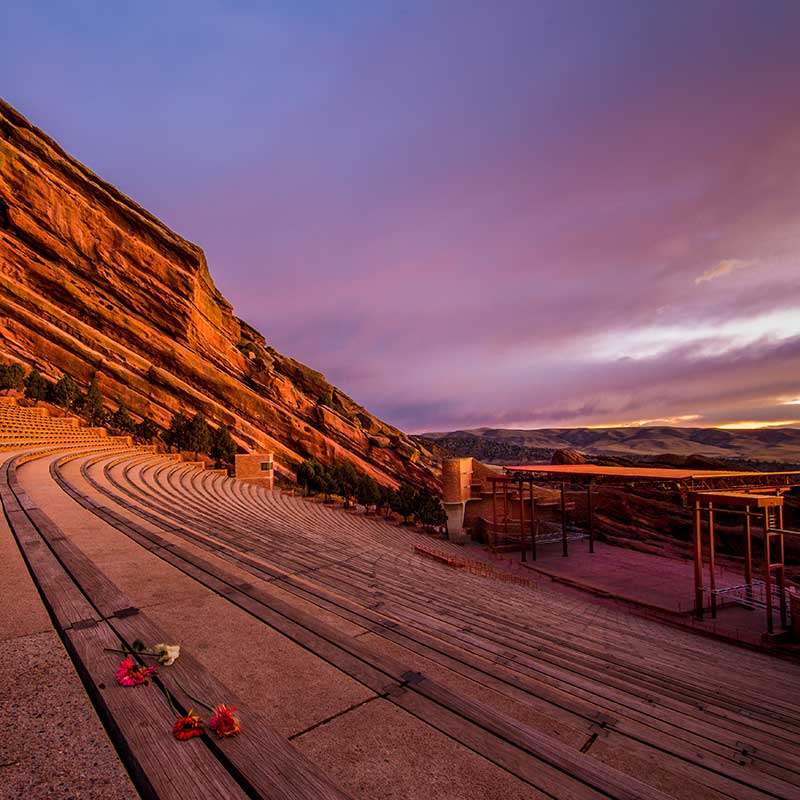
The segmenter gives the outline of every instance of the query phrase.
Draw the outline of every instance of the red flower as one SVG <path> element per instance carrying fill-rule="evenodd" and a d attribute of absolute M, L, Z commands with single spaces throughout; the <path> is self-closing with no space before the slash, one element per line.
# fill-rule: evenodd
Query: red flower
<path fill-rule="evenodd" d="M 201 736 L 203 732 L 203 724 L 199 716 L 193 714 L 191 708 L 184 717 L 179 717 L 176 721 L 173 727 L 173 734 L 176 739 L 183 741 L 187 740 L 196 736 Z"/>
<path fill-rule="evenodd" d="M 145 667 L 133 662 L 132 656 L 128 655 L 120 664 L 116 672 L 116 676 L 117 680 L 120 685 L 130 687 L 130 686 L 147 685 L 149 677 L 156 673 L 156 667 Z"/>
<path fill-rule="evenodd" d="M 233 714 L 237 709 L 236 707 L 223 704 L 218 704 L 214 710 L 214 714 L 211 718 L 208 724 L 209 728 L 217 733 L 219 737 L 233 736 L 241 733 L 241 727 L 240 720 Z"/>

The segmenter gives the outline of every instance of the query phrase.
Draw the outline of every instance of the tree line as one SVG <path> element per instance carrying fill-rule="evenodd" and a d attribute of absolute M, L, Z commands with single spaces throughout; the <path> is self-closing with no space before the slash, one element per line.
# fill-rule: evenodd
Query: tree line
<path fill-rule="evenodd" d="M 113 412 L 108 410 L 96 375 L 85 394 L 71 376 L 66 374 L 53 384 L 35 369 L 26 374 L 25 368 L 19 363 L 0 363 L 0 390 L 18 390 L 34 402 L 45 401 L 78 414 L 91 425 L 108 427 L 114 433 L 131 435 L 150 442 L 158 436 L 169 450 L 195 452 L 195 458 L 206 453 L 220 466 L 234 461 L 237 447 L 227 427 L 212 428 L 202 413 L 189 416 L 181 412 L 173 414 L 168 428 L 162 431 L 154 421 L 146 417 L 136 422 L 123 404 Z M 329 501 L 333 495 L 342 497 L 347 507 L 355 502 L 388 516 L 390 510 L 400 515 L 405 522 L 413 521 L 430 528 L 445 524 L 446 517 L 440 498 L 426 487 L 418 488 L 408 483 L 401 483 L 397 489 L 382 485 L 348 461 L 338 460 L 328 467 L 313 459 L 307 459 L 297 468 L 297 482 L 307 495 L 323 495 Z"/>
<path fill-rule="evenodd" d="M 367 474 L 358 470 L 350 461 L 336 460 L 330 467 L 314 459 L 307 459 L 301 463 L 296 472 L 297 483 L 308 496 L 322 495 L 329 501 L 334 495 L 343 498 L 346 507 L 355 502 L 365 507 L 367 511 L 374 510 L 387 516 L 391 510 L 400 515 L 406 523 L 412 520 L 429 528 L 443 525 L 446 521 L 446 516 L 439 497 L 426 487 L 419 488 L 404 482 L 396 489 L 380 484 Z"/>
<path fill-rule="evenodd" d="M 159 428 L 151 419 L 145 417 L 137 423 L 122 404 L 114 412 L 106 409 L 103 395 L 96 377 L 92 381 L 86 393 L 82 392 L 79 386 L 70 375 L 65 374 L 56 382 L 49 381 L 34 368 L 27 375 L 23 366 L 15 363 L 9 364 L 0 363 L 0 390 L 13 390 L 22 391 L 25 397 L 36 403 L 45 401 L 69 411 L 73 411 L 86 420 L 90 425 L 107 427 L 118 433 L 131 434 L 144 439 L 151 439 L 158 434 Z"/>
<path fill-rule="evenodd" d="M 159 426 L 147 416 L 136 422 L 123 403 L 114 412 L 105 408 L 105 400 L 96 375 L 85 394 L 71 376 L 65 374 L 54 383 L 49 381 L 34 368 L 27 374 L 24 367 L 17 363 L 0 363 L 0 390 L 11 390 L 22 391 L 25 397 L 35 402 L 45 401 L 79 415 L 91 425 L 107 427 L 117 434 L 129 434 L 149 442 L 158 436 L 168 448 L 195 452 L 196 458 L 201 452 L 216 460 L 217 465 L 233 462 L 237 449 L 229 431 L 226 427 L 211 428 L 202 414 L 196 414 L 190 418 L 182 413 L 173 415 L 168 429 L 162 432 Z"/>
<path fill-rule="evenodd" d="M 169 428 L 160 436 L 169 449 L 174 448 L 178 451 L 187 451 L 194 452 L 196 459 L 200 453 L 207 454 L 215 460 L 217 467 L 224 463 L 232 463 L 237 451 L 237 447 L 228 429 L 223 426 L 212 428 L 208 423 L 204 415 L 197 413 L 191 417 L 179 412 L 172 416 Z"/>

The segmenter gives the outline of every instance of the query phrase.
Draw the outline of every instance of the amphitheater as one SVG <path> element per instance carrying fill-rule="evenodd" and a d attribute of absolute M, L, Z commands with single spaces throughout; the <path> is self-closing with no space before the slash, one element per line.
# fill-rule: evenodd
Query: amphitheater
<path fill-rule="evenodd" d="M 795 663 L 691 633 L 534 582 L 525 585 L 450 568 L 414 551 L 431 543 L 422 532 L 247 484 L 65 419 L 0 399 L 1 560 L 4 595 L 0 617 L 3 733 L 0 739 L 0 795 L 17 798 L 361 798 L 505 800 L 552 798 L 796 800 L 800 795 L 800 672 Z M 121 648 L 136 641 L 180 643 L 181 658 L 157 675 L 182 714 L 200 698 L 237 705 L 244 730 L 238 737 L 178 742 L 170 733 L 176 714 L 156 688 L 123 688 L 113 680 Z M 441 551 L 459 553 L 457 545 L 435 542 Z"/>

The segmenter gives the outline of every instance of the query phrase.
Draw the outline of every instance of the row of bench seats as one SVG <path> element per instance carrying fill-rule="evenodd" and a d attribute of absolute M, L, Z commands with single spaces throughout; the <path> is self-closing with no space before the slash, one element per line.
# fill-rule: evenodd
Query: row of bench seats
<path fill-rule="evenodd" d="M 533 708 L 554 726 L 604 736 L 606 753 L 624 751 L 631 756 L 631 773 L 655 759 L 663 771 L 682 776 L 689 791 L 741 798 L 796 797 L 800 783 L 800 722 L 798 703 L 800 681 L 794 666 L 654 623 L 540 589 L 535 591 L 454 572 L 413 556 L 413 544 L 422 538 L 414 531 L 245 484 L 161 457 L 126 454 L 88 458 L 82 469 L 83 484 L 70 487 L 79 494 L 102 492 L 124 510 L 161 525 L 171 535 L 220 553 L 256 578 L 268 579 L 303 601 L 370 627 L 375 633 L 517 702 L 518 725 Z M 497 723 L 497 736 L 508 735 L 502 721 Z"/>
<path fill-rule="evenodd" d="M 27 447 L 54 445 L 73 446 L 104 445 L 108 444 L 116 445 L 122 442 L 132 444 L 130 437 L 110 437 L 105 428 L 91 427 L 81 427 L 77 418 L 69 416 L 61 417 L 51 417 L 46 409 L 39 407 L 20 406 L 15 399 L 5 397 L 0 404 L 0 450 L 15 450 Z"/>
<path fill-rule="evenodd" d="M 30 433 L 16 443 L 0 464 L 0 500 L 8 523 L 49 612 L 54 625 L 141 796 L 169 800 L 196 797 L 200 786 L 204 795 L 243 800 L 256 797 L 289 800 L 346 800 L 347 796 L 314 767 L 312 763 L 275 732 L 264 715 L 248 706 L 186 651 L 170 669 L 161 671 L 157 680 L 160 691 L 139 692 L 127 690 L 110 680 L 121 657 L 104 649 L 130 648 L 134 641 L 173 641 L 172 636 L 136 605 L 136 600 L 122 592 L 39 505 L 30 499 L 16 472 L 31 460 L 109 453 L 134 457 L 152 453 L 153 447 L 133 447 L 128 437 L 111 437 L 87 428 L 85 437 L 75 437 L 73 425 L 50 426 L 40 432 L 36 415 L 23 408 L 12 410 L 3 402 L 0 417 L 0 442 L 11 438 L 3 417 L 30 421 Z M 169 731 L 176 716 L 165 696 L 179 714 L 196 704 L 191 697 L 223 698 L 239 708 L 246 719 L 247 735 L 231 739 L 206 738 L 204 746 L 187 746 L 169 736 L 142 735 L 144 730 Z M 66 787 L 70 794 L 81 787 Z"/>
<path fill-rule="evenodd" d="M 223 475 L 108 439 L 81 447 L 63 439 L 24 457 L 49 458 L 54 491 L 63 491 L 123 534 L 364 684 L 386 694 L 386 700 L 512 773 L 531 787 L 532 796 L 598 798 L 795 798 L 800 791 L 800 680 L 795 666 L 554 592 L 542 584 L 533 589 L 457 572 L 415 555 L 413 547 L 427 540 L 413 530 L 236 481 Z M 7 461 L 0 483 L 4 508 L 77 665 L 95 687 L 110 665 L 97 659 L 100 642 L 169 639 L 143 612 L 127 615 L 137 598 L 124 596 L 42 511 L 28 503 L 14 473 L 21 459 Z M 175 772 L 188 769 L 205 776 L 221 796 L 322 797 L 342 795 L 281 739 L 269 739 L 269 725 L 262 719 L 265 741 L 292 765 L 277 773 L 251 753 L 229 769 L 229 751 L 205 751 L 198 763 L 187 764 L 176 754 Z M 98 709 L 120 730 L 117 745 L 138 785 L 164 797 L 186 796 L 186 787 L 125 724 L 126 712 L 108 692 L 96 692 Z M 406 655 L 393 660 L 376 647 L 320 620 L 324 613 L 365 629 Z M 195 662 L 182 659 L 181 686 L 214 686 L 214 679 Z M 222 557 L 238 571 L 230 574 L 203 561 L 202 551 Z M 436 667 L 436 681 L 415 668 L 420 660 Z M 143 718 L 160 718 L 165 709 L 142 707 Z M 458 554 L 460 549 L 443 541 L 441 550 Z M 178 685 L 168 688 L 185 705 Z"/>

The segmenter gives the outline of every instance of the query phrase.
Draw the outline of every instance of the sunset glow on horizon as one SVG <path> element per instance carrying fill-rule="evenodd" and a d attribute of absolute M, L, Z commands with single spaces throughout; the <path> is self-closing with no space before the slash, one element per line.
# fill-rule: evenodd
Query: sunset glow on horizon
<path fill-rule="evenodd" d="M 593 427 L 663 425 L 735 429 L 800 425 L 791 406 L 800 402 L 800 4 L 793 2 L 556 2 L 363 4 L 199 2 L 143 3 L 112 9 L 104 4 L 19 3 L 5 11 L 0 40 L 0 68 L 9 76 L 6 99 L 74 155 L 206 252 L 211 275 L 238 315 L 263 332 L 269 345 L 310 365 L 376 415 L 410 432 L 491 427 Z"/>

